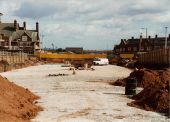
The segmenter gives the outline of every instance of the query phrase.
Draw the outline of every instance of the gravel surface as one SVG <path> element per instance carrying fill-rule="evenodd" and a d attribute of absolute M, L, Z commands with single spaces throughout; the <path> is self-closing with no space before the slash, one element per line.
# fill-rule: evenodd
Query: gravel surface
<path fill-rule="evenodd" d="M 76 75 L 72 75 L 73 71 L 69 71 L 67 67 L 62 67 L 58 64 L 59 65 L 46 65 L 34 66 L 9 72 L 1 73 L 2 75 L 6 77 L 10 80 L 30 90 L 41 97 L 38 104 L 44 108 L 44 111 L 40 112 L 36 118 L 31 121 L 34 122 L 132 122 L 130 121 L 139 122 L 165 122 L 169 121 L 166 117 L 154 112 L 146 111 L 132 107 L 127 106 L 127 103 L 133 101 L 124 95 L 124 87 L 114 86 L 109 85 L 100 81 L 107 80 L 117 80 L 115 79 L 126 77 L 130 74 L 131 70 L 124 68 L 112 65 L 104 66 L 94 66 L 95 71 L 86 70 L 82 70 L 76 71 Z M 68 76 L 47 76 L 50 74 L 68 74 Z"/>

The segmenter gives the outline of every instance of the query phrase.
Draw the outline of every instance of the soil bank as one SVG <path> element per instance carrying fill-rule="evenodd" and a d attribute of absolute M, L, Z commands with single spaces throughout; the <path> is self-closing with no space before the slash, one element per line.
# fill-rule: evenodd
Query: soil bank
<path fill-rule="evenodd" d="M 12 82 L 11 82 L 6 78 L 2 78 L 4 77 L 0 76 L 0 121 L 3 122 L 29 122 L 30 119 L 36 116 L 38 112 L 42 110 L 43 109 L 39 106 L 35 105 L 35 100 L 39 99 L 39 97 L 30 92 L 28 89 L 24 89 L 23 87 L 18 86 Z"/>

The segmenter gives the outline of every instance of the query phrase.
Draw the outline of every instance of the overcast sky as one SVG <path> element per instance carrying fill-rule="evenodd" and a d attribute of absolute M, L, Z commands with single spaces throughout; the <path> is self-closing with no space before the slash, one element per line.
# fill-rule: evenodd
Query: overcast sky
<path fill-rule="evenodd" d="M 69 46 L 84 47 L 84 49 L 112 49 L 114 45 L 119 43 L 121 38 L 131 38 L 133 35 L 136 39 L 142 33 L 145 37 L 145 30 L 140 29 L 148 27 L 148 35 L 155 36 L 156 33 L 159 36 L 165 36 L 165 31 L 164 27 L 170 25 L 170 0 L 0 0 L 0 12 L 4 14 L 2 18 L 2 22 L 13 22 L 15 18 L 22 25 L 23 21 L 27 21 L 27 27 L 30 29 L 35 29 L 35 23 L 38 21 L 40 24 L 40 35 L 44 34 L 43 43 L 43 47 L 52 47 L 53 42 L 56 48 L 64 48 Z"/>

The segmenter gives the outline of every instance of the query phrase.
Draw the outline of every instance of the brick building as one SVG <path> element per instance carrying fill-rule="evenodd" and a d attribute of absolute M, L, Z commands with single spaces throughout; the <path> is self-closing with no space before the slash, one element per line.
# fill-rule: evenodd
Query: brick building
<path fill-rule="evenodd" d="M 133 36 L 132 38 L 127 40 L 125 39 L 121 39 L 121 41 L 119 45 L 115 45 L 114 48 L 114 53 L 118 54 L 125 53 L 131 53 L 135 54 L 139 52 L 148 52 L 152 50 L 161 49 L 163 49 L 165 45 L 165 37 L 158 37 L 156 34 L 154 38 L 150 38 L 152 37 L 150 36 L 147 38 L 142 38 L 142 36 L 139 37 L 141 38 L 136 38 L 136 40 Z M 170 33 L 169 36 L 167 38 L 167 46 L 170 47 Z"/>
<path fill-rule="evenodd" d="M 0 22 L 0 50 L 16 51 L 20 51 L 19 50 L 29 54 L 34 54 L 36 51 L 40 50 L 40 46 L 39 29 L 39 24 L 37 21 L 36 25 L 36 29 L 34 30 L 27 30 L 26 26 L 26 22 L 23 22 L 23 24 L 22 28 L 16 20 L 14 20 L 14 23 L 4 23 Z"/>

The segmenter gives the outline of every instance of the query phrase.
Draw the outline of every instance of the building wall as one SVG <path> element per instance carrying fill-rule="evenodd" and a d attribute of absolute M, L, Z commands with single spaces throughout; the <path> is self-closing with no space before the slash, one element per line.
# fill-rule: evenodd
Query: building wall
<path fill-rule="evenodd" d="M 2 28 L 0 31 L 0 50 L 14 50 L 12 51 L 21 50 L 25 52 L 25 53 L 34 54 L 36 50 L 40 50 L 40 46 L 39 35 L 39 25 L 37 21 L 36 25 L 36 29 L 34 30 L 27 30 L 26 27 L 26 22 L 23 22 L 23 27 L 20 27 L 16 20 L 14 20 L 14 23 L 1 23 L 2 27 L 6 26 L 5 29 L 5 34 L 7 35 L 4 35 L 4 31 Z M 12 30 L 13 32 L 11 33 L 11 28 Z M 8 30 L 9 28 L 10 28 L 10 30 Z M 4 41 L 1 40 L 3 39 Z M 8 27 L 9 25 L 10 27 Z M 7 26 L 8 28 L 6 28 Z M 37 36 L 36 34 L 37 32 Z"/>

